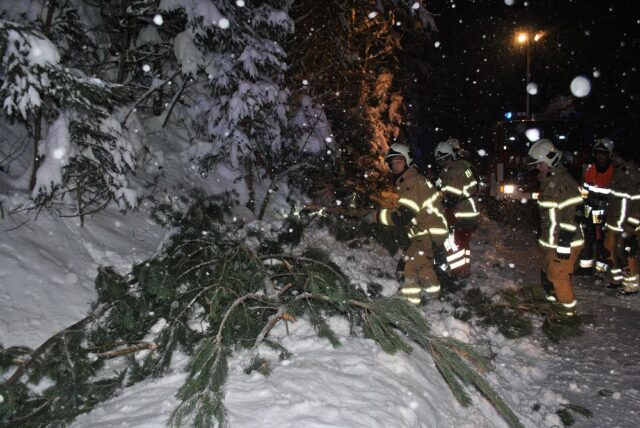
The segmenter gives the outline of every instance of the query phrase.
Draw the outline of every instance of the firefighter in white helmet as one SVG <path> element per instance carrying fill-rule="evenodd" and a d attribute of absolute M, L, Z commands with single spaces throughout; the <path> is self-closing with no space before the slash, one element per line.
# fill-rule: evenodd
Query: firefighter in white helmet
<path fill-rule="evenodd" d="M 572 287 L 571 280 L 574 264 L 584 243 L 582 231 L 575 219 L 576 207 L 582 206 L 583 201 L 578 184 L 571 176 L 560 161 L 562 153 L 547 139 L 542 139 L 533 144 L 528 153 L 530 160 L 529 164 L 534 165 L 539 172 L 538 178 L 541 184 L 541 188 L 538 203 L 540 211 L 541 228 L 539 242 L 542 253 L 541 281 L 549 301 L 556 301 L 563 305 L 567 315 L 574 315 L 576 302 Z"/>
<path fill-rule="evenodd" d="M 433 184 L 413 166 L 413 160 L 409 152 L 409 147 L 399 143 L 394 143 L 389 148 L 385 156 L 387 164 L 394 177 L 395 189 L 399 195 L 398 206 L 392 209 L 382 209 L 373 212 L 368 220 L 390 226 L 409 226 L 408 233 L 411 243 L 404 255 L 404 281 L 400 289 L 401 295 L 412 303 L 419 304 L 426 298 L 437 295 L 440 290 L 440 284 L 434 269 L 434 254 L 438 247 L 442 246 L 448 232 L 447 222 L 444 215 L 440 193 Z"/>
<path fill-rule="evenodd" d="M 449 239 L 445 244 L 447 252 L 447 261 L 453 275 L 459 278 L 469 277 L 470 271 L 471 250 L 470 245 L 471 237 L 476 228 L 479 214 L 476 201 L 474 197 L 477 192 L 478 185 L 472 165 L 467 161 L 458 157 L 461 150 L 457 139 L 450 139 L 437 145 L 434 152 L 439 169 L 437 184 L 443 193 L 443 200 L 446 215 L 452 234 L 453 239 Z M 457 152 L 453 146 L 458 146 Z"/>

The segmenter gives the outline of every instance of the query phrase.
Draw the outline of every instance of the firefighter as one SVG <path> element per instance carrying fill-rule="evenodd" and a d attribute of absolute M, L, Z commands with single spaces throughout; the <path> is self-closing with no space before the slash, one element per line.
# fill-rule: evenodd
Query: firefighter
<path fill-rule="evenodd" d="M 434 254 L 442 245 L 448 234 L 448 228 L 442 205 L 441 194 L 432 182 L 422 175 L 413 164 L 413 160 L 409 152 L 409 147 L 400 143 L 393 143 L 384 157 L 394 178 L 395 189 L 399 197 L 397 208 L 373 211 L 368 217 L 368 221 L 390 226 L 409 226 L 408 233 L 411 243 L 404 255 L 404 280 L 400 290 L 401 295 L 413 304 L 420 304 L 426 298 L 437 295 L 441 289 L 434 267 Z"/>
<path fill-rule="evenodd" d="M 570 175 L 560 161 L 561 153 L 549 139 L 542 139 L 533 144 L 528 153 L 530 160 L 529 165 L 534 165 L 539 172 L 538 178 L 541 184 L 541 188 L 538 203 L 540 211 L 541 230 L 539 241 L 542 254 L 541 282 L 546 294 L 547 300 L 559 302 L 566 309 L 566 315 L 574 315 L 576 303 L 571 282 L 571 276 L 575 262 L 584 242 L 582 231 L 575 218 L 576 208 L 584 203 L 578 184 Z"/>
<path fill-rule="evenodd" d="M 604 245 L 603 227 L 606 217 L 606 211 L 614 169 L 612 162 L 614 144 L 609 138 L 603 138 L 595 141 L 593 148 L 593 154 L 596 161 L 587 165 L 583 172 L 582 194 L 585 202 L 581 220 L 585 237 L 585 244 L 579 258 L 579 268 L 576 272 L 577 275 L 586 276 L 594 276 L 594 271 L 601 275 L 607 271 L 607 257 Z"/>
<path fill-rule="evenodd" d="M 434 153 L 439 169 L 438 179 L 436 183 L 443 193 L 443 202 L 448 223 L 453 232 L 453 239 L 448 241 L 445 245 L 447 250 L 447 260 L 453 276 L 460 278 L 468 277 L 470 273 L 470 260 L 471 256 L 470 243 L 471 237 L 477 226 L 479 214 L 474 196 L 477 192 L 478 184 L 471 164 L 463 159 L 459 159 L 451 142 L 458 143 L 454 138 L 437 144 Z"/>
<path fill-rule="evenodd" d="M 636 257 L 638 252 L 638 244 L 634 229 L 638 226 L 635 215 L 639 211 L 640 197 L 640 173 L 636 164 L 631 159 L 630 153 L 617 150 L 613 157 L 612 162 L 615 168 L 611 185 L 611 192 L 609 199 L 608 215 L 605 224 L 605 248 L 609 256 L 607 262 L 610 267 L 611 281 L 607 288 L 616 289 L 624 286 L 618 293 L 622 295 L 629 295 L 638 293 L 640 279 Z"/>

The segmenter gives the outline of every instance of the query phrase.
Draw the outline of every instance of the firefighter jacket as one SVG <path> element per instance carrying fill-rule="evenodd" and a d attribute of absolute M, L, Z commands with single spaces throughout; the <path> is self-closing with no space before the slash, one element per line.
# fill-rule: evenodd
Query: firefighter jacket
<path fill-rule="evenodd" d="M 399 196 L 398 207 L 391 209 L 382 209 L 374 212 L 374 220 L 384 225 L 403 226 L 410 225 L 408 235 L 411 239 L 427 235 L 432 238 L 434 242 L 441 244 L 445 239 L 448 233 L 448 226 L 443 210 L 441 194 L 431 182 L 414 167 L 410 167 L 396 179 L 396 190 Z"/>
<path fill-rule="evenodd" d="M 618 166 L 615 170 L 611 184 L 611 192 L 609 196 L 609 203 L 606 225 L 607 229 L 622 233 L 624 226 L 630 226 L 632 230 L 640 225 L 639 217 L 640 205 L 640 172 L 634 162 L 630 161 Z"/>
<path fill-rule="evenodd" d="M 584 202 L 578 184 L 569 174 L 564 166 L 558 165 L 548 173 L 540 176 L 541 188 L 538 203 L 540 209 L 541 227 L 539 242 L 545 248 L 557 248 L 559 243 L 561 247 L 577 247 L 583 245 L 584 241 L 582 230 L 578 225 L 575 218 L 576 208 Z"/>
<path fill-rule="evenodd" d="M 457 220 L 470 219 L 476 219 L 479 215 L 476 202 L 473 196 L 477 193 L 478 183 L 475 177 L 471 164 L 467 161 L 462 159 L 457 159 L 449 162 L 445 165 L 440 174 L 437 182 L 443 193 L 443 202 L 445 206 L 454 207 L 454 216 Z"/>
<path fill-rule="evenodd" d="M 608 197 L 611 191 L 611 186 L 614 170 L 613 165 L 609 165 L 604 171 L 599 171 L 597 167 L 596 163 L 590 163 L 585 169 L 583 173 L 582 194 L 585 199 L 585 205 L 593 210 L 603 210 L 607 205 L 608 201 Z"/>

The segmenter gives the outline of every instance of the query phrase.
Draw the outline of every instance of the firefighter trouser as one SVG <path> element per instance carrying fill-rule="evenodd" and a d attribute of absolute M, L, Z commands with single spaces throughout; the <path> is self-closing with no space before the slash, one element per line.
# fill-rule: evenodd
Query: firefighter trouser
<path fill-rule="evenodd" d="M 566 307 L 570 308 L 574 306 L 576 302 L 571 283 L 571 277 L 576 259 L 581 250 L 581 247 L 572 247 L 569 259 L 558 259 L 555 248 L 542 248 L 542 265 L 541 269 L 543 273 L 553 286 L 554 291 L 558 301 Z"/>
<path fill-rule="evenodd" d="M 476 218 L 464 218 L 460 219 L 455 217 L 455 209 L 448 207 L 445 211 L 445 215 L 449 224 L 453 226 L 454 234 L 453 238 L 456 245 L 457 249 L 451 251 L 447 251 L 447 262 L 454 276 L 463 277 L 468 277 L 470 273 L 471 253 L 470 241 L 473 234 L 477 228 L 478 222 Z"/>
<path fill-rule="evenodd" d="M 583 224 L 584 242 L 584 246 L 580 254 L 578 267 L 583 268 L 596 268 L 597 271 L 606 271 L 606 261 L 607 257 L 604 245 L 604 231 L 601 223 L 595 224 L 589 219 Z"/>
<path fill-rule="evenodd" d="M 610 269 L 612 277 L 611 283 L 618 285 L 623 284 L 626 289 L 637 287 L 640 282 L 640 278 L 638 270 L 638 263 L 636 258 L 638 250 L 637 238 L 632 235 L 611 230 L 607 230 L 605 237 L 605 247 L 609 256 L 608 262 L 611 267 Z"/>
<path fill-rule="evenodd" d="M 462 222 L 454 227 L 454 240 L 459 249 L 464 251 L 464 263 L 456 270 L 453 272 L 462 277 L 466 277 L 470 275 L 471 252 L 470 242 L 472 236 L 475 231 L 477 226 L 475 223 Z"/>
<path fill-rule="evenodd" d="M 411 244 L 404 254 L 404 282 L 400 289 L 400 293 L 406 298 L 413 303 L 419 303 L 423 293 L 431 294 L 440 292 L 440 284 L 434 268 L 434 242 L 427 236 L 421 236 L 412 240 Z"/>

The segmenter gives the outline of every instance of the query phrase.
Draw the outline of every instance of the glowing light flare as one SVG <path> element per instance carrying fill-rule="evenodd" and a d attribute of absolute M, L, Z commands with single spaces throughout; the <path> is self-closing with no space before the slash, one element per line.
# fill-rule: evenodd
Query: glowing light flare
<path fill-rule="evenodd" d="M 516 38 L 516 42 L 520 44 L 525 44 L 529 39 L 529 37 L 528 33 L 524 32 L 519 32 L 521 33 L 517 33 Z"/>
<path fill-rule="evenodd" d="M 532 38 L 534 42 L 537 42 L 541 40 L 547 34 L 543 31 L 540 31 L 534 34 L 533 35 L 528 32 L 524 31 L 519 31 L 521 32 L 516 33 L 515 40 L 517 44 L 521 44 L 522 45 L 527 44 Z"/>

